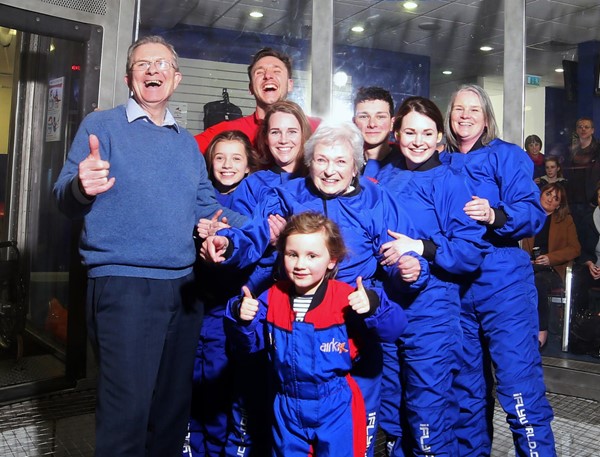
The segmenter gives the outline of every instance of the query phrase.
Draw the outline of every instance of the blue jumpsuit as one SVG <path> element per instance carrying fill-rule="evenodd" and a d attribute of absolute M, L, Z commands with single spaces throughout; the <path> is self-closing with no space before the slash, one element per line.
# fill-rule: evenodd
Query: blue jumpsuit
<path fill-rule="evenodd" d="M 416 234 L 406 212 L 399 208 L 386 191 L 365 177 L 356 182 L 355 191 L 331 198 L 319 193 L 310 179 L 293 179 L 283 187 L 275 189 L 261 201 L 249 221 L 239 229 L 225 229 L 218 233 L 231 239 L 228 261 L 242 267 L 258 261 L 269 244 L 269 228 L 267 217 L 271 214 L 279 214 L 285 217 L 306 211 L 316 211 L 324 214 L 338 224 L 350 254 L 340 262 L 337 279 L 353 285 L 358 276 L 362 276 L 366 287 L 376 284 L 375 274 L 378 270 L 380 246 L 391 239 L 387 232 L 388 228 L 414 237 Z M 365 397 L 368 417 L 367 428 L 369 451 L 373 452 L 379 409 L 382 347 L 376 338 L 372 338 L 372 344 L 364 349 L 363 354 L 370 354 L 362 358 L 353 369 L 353 373 Z M 386 274 L 397 278 L 402 290 L 420 290 L 428 280 L 429 272 L 427 262 L 421 257 L 414 254 L 419 259 L 421 266 L 421 275 L 415 283 L 407 284 L 402 281 L 395 266 L 387 269 Z"/>
<path fill-rule="evenodd" d="M 424 241 L 424 256 L 430 263 L 431 276 L 427 286 L 404 308 L 410 323 L 401 337 L 400 356 L 404 406 L 402 410 L 406 415 L 401 420 L 409 426 L 411 437 L 404 437 L 410 449 L 410 455 L 457 456 L 458 449 L 453 427 L 458 412 L 452 384 L 462 362 L 462 342 L 460 324 L 460 301 L 458 276 L 477 271 L 489 246 L 483 239 L 485 228 L 467 216 L 462 209 L 471 196 L 461 176 L 440 162 L 437 152 L 431 158 L 413 171 L 397 168 L 390 174 L 382 175 L 382 184 L 400 201 L 407 212 L 420 215 L 415 224 L 418 238 Z M 382 428 L 392 436 L 401 436 L 399 417 L 400 395 L 382 398 L 382 412 L 388 407 L 395 410 L 396 424 L 382 423 Z M 392 388 L 397 381 L 397 368 L 391 370 L 391 381 L 386 375 L 388 370 L 384 369 L 384 389 L 389 381 Z M 389 455 L 399 456 L 404 455 L 399 441 Z M 384 366 L 389 367 L 400 362 L 397 357 Z"/>
<path fill-rule="evenodd" d="M 472 275 L 471 281 L 465 281 L 462 300 L 461 321 L 463 333 L 464 364 L 455 382 L 460 409 L 460 415 L 456 430 L 461 456 L 489 455 L 491 450 L 493 401 L 489 376 L 484 377 L 484 373 L 489 373 L 489 364 L 484 364 L 484 355 L 488 350 L 495 371 L 497 399 L 505 412 L 512 433 L 517 456 L 539 456 L 550 457 L 556 455 L 551 424 L 553 413 L 545 395 L 541 358 L 538 348 L 537 294 L 534 283 L 533 271 L 528 254 L 517 246 L 521 238 L 533 236 L 542 228 L 546 216 L 540 205 L 539 190 L 532 180 L 532 163 L 523 150 L 515 145 L 496 139 L 484 147 L 479 141 L 470 152 L 444 154 L 443 159 L 464 175 L 472 195 L 488 199 L 496 214 L 496 222 L 487 228 L 486 239 L 494 246 L 484 259 L 479 273 Z"/>
<path fill-rule="evenodd" d="M 380 160 L 372 159 L 367 160 L 361 174 L 366 177 L 370 177 L 375 179 L 381 183 L 385 183 L 385 178 L 397 168 L 404 168 L 404 158 L 397 144 L 393 143 L 390 146 L 390 150 L 386 157 Z"/>
<path fill-rule="evenodd" d="M 219 457 L 223 454 L 228 432 L 228 419 L 232 405 L 233 369 L 227 349 L 223 318 L 228 300 L 237 295 L 253 268 L 248 268 L 240 270 L 221 265 L 216 265 L 199 262 L 195 265 L 199 289 L 203 295 L 204 309 L 204 317 L 197 347 L 194 365 L 192 401 L 188 433 L 189 446 L 183 452 L 184 457 L 214 456 Z M 222 207 L 231 208 L 231 203 L 238 188 L 228 194 L 221 194 L 215 190 L 216 199 Z"/>
<path fill-rule="evenodd" d="M 360 351 L 360 342 L 371 335 L 363 335 L 363 328 L 371 329 L 382 338 L 396 339 L 406 325 L 406 318 L 401 308 L 386 299 L 385 294 L 379 293 L 377 298 L 378 306 L 372 305 L 370 313 L 360 316 L 350 309 L 347 296 L 355 290 L 347 284 L 331 279 L 323 282 L 316 291 L 303 321 L 296 321 L 292 305 L 293 285 L 290 281 L 279 281 L 259 297 L 260 308 L 254 319 L 248 323 L 236 319 L 240 300 L 230 302 L 226 316 L 233 322 L 240 350 L 255 351 L 268 348 L 274 375 L 274 421 L 273 428 L 274 444 L 273 455 L 280 457 L 307 456 L 311 452 L 320 457 L 364 457 L 366 446 L 364 405 L 360 392 L 349 375 L 353 362 Z M 378 328 L 385 329 L 379 334 Z"/>
<path fill-rule="evenodd" d="M 262 456 L 270 446 L 270 428 L 264 426 L 271 421 L 268 406 L 270 402 L 265 374 L 268 361 L 264 353 L 236 354 L 232 369 L 233 389 L 231 394 L 233 398 L 227 441 L 225 448 L 225 456 L 237 457 Z M 233 194 L 231 208 L 243 215 L 250 215 L 257 205 L 272 188 L 281 186 L 297 176 L 283 170 L 275 165 L 272 169 L 255 172 L 242 181 Z M 269 245 L 259 261 L 252 267 L 245 284 L 257 296 L 272 285 L 274 274 L 273 270 L 277 257 L 275 248 Z"/>
<path fill-rule="evenodd" d="M 269 170 L 262 170 L 254 173 L 249 176 L 237 187 L 232 201 L 231 208 L 243 215 L 251 215 L 254 210 L 260 201 L 262 201 L 272 188 L 280 187 L 289 181 L 299 176 L 285 171 L 276 166 Z M 269 247 L 256 265 L 248 281 L 247 285 L 254 294 L 258 295 L 271 286 L 273 282 L 273 267 L 275 264 L 277 256 L 276 251 L 273 247 Z"/>

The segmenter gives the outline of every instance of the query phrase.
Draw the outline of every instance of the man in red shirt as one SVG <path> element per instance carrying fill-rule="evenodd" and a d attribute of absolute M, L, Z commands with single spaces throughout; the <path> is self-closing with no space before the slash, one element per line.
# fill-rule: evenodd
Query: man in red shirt
<path fill-rule="evenodd" d="M 195 137 L 201 152 L 204 153 L 213 137 L 219 133 L 228 130 L 240 130 L 246 134 L 255 147 L 256 135 L 263 120 L 268 107 L 278 101 L 286 99 L 289 92 L 293 89 L 292 70 L 291 58 L 286 54 L 271 48 L 263 48 L 254 55 L 251 63 L 248 67 L 249 85 L 250 92 L 256 99 L 256 109 L 253 114 L 240 118 L 228 121 L 224 121 L 210 127 Z M 313 132 L 321 120 L 316 118 L 309 118 Z"/>

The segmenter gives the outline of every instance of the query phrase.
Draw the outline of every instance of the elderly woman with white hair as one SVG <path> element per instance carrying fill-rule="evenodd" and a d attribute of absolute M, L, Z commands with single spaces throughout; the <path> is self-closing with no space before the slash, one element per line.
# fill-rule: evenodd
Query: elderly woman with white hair
<path fill-rule="evenodd" d="M 387 229 L 416 238 L 415 232 L 408 216 L 382 187 L 359 175 L 364 163 L 362 134 L 355 125 L 349 122 L 332 124 L 323 122 L 305 145 L 305 163 L 309 170 L 309 176 L 292 180 L 280 188 L 274 189 L 261 201 L 248 222 L 243 227 L 220 230 L 216 236 L 209 236 L 202 246 L 201 255 L 209 260 L 245 267 L 258 261 L 270 244 L 269 216 L 276 214 L 286 217 L 305 211 L 317 211 L 323 213 L 339 225 L 350 254 L 340 262 L 336 279 L 355 285 L 357 277 L 361 276 L 366 287 L 377 286 L 376 274 L 378 267 L 381 246 L 392 239 Z M 380 360 L 373 366 L 373 357 L 362 357 L 353 373 L 365 398 L 369 453 L 373 452 L 379 404 L 379 388 L 381 371 Z M 399 288 L 409 291 L 419 290 L 427 281 L 429 274 L 427 262 L 420 256 L 412 252 L 401 257 L 397 263 L 386 267 L 386 273 L 397 279 Z M 376 352 L 381 352 L 379 342 L 374 339 L 370 342 Z"/>

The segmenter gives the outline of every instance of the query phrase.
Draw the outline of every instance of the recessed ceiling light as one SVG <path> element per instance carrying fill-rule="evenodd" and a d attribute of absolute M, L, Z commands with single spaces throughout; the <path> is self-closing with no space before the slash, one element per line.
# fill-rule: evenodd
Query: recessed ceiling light
<path fill-rule="evenodd" d="M 262 18 L 264 16 L 262 12 L 258 11 L 251 11 L 249 15 L 254 18 Z"/>
<path fill-rule="evenodd" d="M 452 71 L 450 70 L 445 70 L 441 72 L 445 75 L 451 75 L 452 73 Z"/>
<path fill-rule="evenodd" d="M 406 1 L 403 5 L 404 8 L 408 10 L 412 10 L 417 8 L 417 3 L 413 1 Z"/>
<path fill-rule="evenodd" d="M 554 70 L 554 71 L 558 73 L 563 73 L 564 71 L 565 70 L 561 67 L 559 67 Z"/>
<path fill-rule="evenodd" d="M 493 50 L 493 47 L 489 46 L 481 46 L 479 50 L 487 52 Z"/>
<path fill-rule="evenodd" d="M 364 27 L 358 25 L 351 28 L 351 31 L 358 33 L 360 33 L 364 32 Z"/>

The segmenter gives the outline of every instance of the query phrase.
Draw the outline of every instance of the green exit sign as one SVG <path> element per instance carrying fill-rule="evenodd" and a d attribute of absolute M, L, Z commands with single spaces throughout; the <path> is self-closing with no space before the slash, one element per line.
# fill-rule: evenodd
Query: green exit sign
<path fill-rule="evenodd" d="M 541 81 L 541 77 L 540 76 L 530 75 L 526 75 L 528 85 L 539 86 Z"/>

